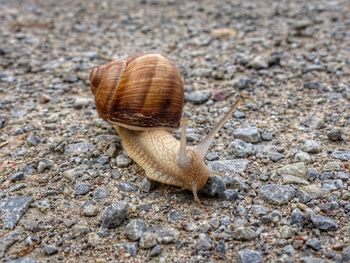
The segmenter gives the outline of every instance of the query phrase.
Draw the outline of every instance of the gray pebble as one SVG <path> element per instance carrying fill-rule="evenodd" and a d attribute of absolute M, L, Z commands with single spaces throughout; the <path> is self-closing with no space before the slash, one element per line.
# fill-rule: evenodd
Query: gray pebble
<path fill-rule="evenodd" d="M 46 160 L 41 160 L 43 161 L 39 161 L 37 168 L 38 173 L 42 173 L 43 171 L 48 170 L 52 168 L 52 165 L 50 161 Z"/>
<path fill-rule="evenodd" d="M 233 135 L 235 138 L 243 140 L 249 143 L 256 143 L 261 141 L 261 136 L 259 130 L 255 127 L 248 127 L 244 128 L 236 129 L 233 134 Z"/>
<path fill-rule="evenodd" d="M 35 135 L 30 135 L 26 138 L 28 139 L 26 140 L 29 145 L 33 146 L 37 146 L 41 141 L 39 137 Z"/>
<path fill-rule="evenodd" d="M 16 242 L 20 240 L 20 233 L 17 231 L 14 231 L 7 233 L 2 236 L 1 235 L 0 242 L 0 258 L 4 257 L 6 252 L 8 249 L 10 247 Z"/>
<path fill-rule="evenodd" d="M 33 200 L 34 199 L 30 196 L 18 196 L 14 197 L 11 197 L 3 199 L 0 199 L 0 211 L 3 213 L 2 218 L 3 226 L 8 229 L 10 229 L 14 228 L 22 217 L 26 212 L 30 205 Z"/>
<path fill-rule="evenodd" d="M 125 229 L 125 233 L 128 239 L 132 241 L 136 241 L 139 240 L 145 231 L 146 229 L 146 225 L 143 219 L 132 219 L 127 225 Z"/>
<path fill-rule="evenodd" d="M 201 251 L 200 250 L 204 251 L 209 250 L 212 246 L 211 241 L 205 234 L 201 233 L 200 236 L 201 237 L 197 240 L 196 245 L 195 247 L 197 251 Z"/>
<path fill-rule="evenodd" d="M 327 133 L 327 135 L 328 139 L 335 142 L 340 141 L 342 141 L 342 133 L 341 129 L 335 128 L 337 129 L 333 129 Z"/>
<path fill-rule="evenodd" d="M 217 196 L 224 192 L 225 190 L 225 184 L 221 177 L 215 176 L 210 176 L 206 184 L 202 190 L 199 192 L 210 196 Z"/>
<path fill-rule="evenodd" d="M 141 182 L 140 189 L 143 191 L 148 193 L 154 189 L 158 186 L 158 183 L 154 181 L 150 180 L 146 177 L 144 177 Z"/>
<path fill-rule="evenodd" d="M 342 160 L 343 161 L 349 161 L 350 159 L 350 151 L 334 151 L 331 155 L 333 158 Z"/>
<path fill-rule="evenodd" d="M 209 169 L 219 172 L 236 173 L 240 173 L 245 171 L 246 170 L 249 163 L 249 160 L 243 159 L 234 159 L 232 160 L 226 160 L 209 162 L 208 165 Z"/>
<path fill-rule="evenodd" d="M 342 257 L 343 262 L 350 262 L 350 246 L 346 247 L 348 248 L 343 249 L 343 251 L 341 255 Z"/>
<path fill-rule="evenodd" d="M 314 154 L 318 153 L 322 151 L 322 147 L 320 143 L 316 141 L 312 140 L 307 140 L 306 142 L 305 140 L 303 147 L 303 151 L 304 151 L 308 153 Z"/>
<path fill-rule="evenodd" d="M 53 255 L 57 253 L 58 252 L 58 248 L 54 246 L 50 245 L 46 245 L 44 248 L 44 252 L 45 254 L 51 256 L 49 255 Z"/>
<path fill-rule="evenodd" d="M 149 249 L 150 248 L 155 247 L 153 246 L 157 245 L 157 235 L 155 233 L 149 232 L 145 232 L 141 237 L 139 244 L 141 248 Z"/>
<path fill-rule="evenodd" d="M 148 231 L 149 231 L 156 234 L 157 240 L 158 243 L 162 244 L 166 244 L 175 243 L 179 240 L 180 234 L 180 232 L 174 228 L 161 226 L 159 225 L 160 226 L 155 226 L 149 229 Z"/>
<path fill-rule="evenodd" d="M 183 213 L 180 211 L 174 209 L 169 212 L 167 218 L 168 216 L 168 221 L 171 223 L 175 223 L 177 222 L 183 218 Z"/>
<path fill-rule="evenodd" d="M 92 143 L 88 142 L 80 142 L 78 143 L 70 144 L 66 146 L 65 147 L 64 153 L 70 155 L 79 155 L 84 154 L 88 152 L 92 152 L 95 148 L 95 147 Z"/>
<path fill-rule="evenodd" d="M 84 205 L 83 210 L 83 215 L 89 217 L 93 217 L 97 215 L 99 211 L 99 207 L 95 204 L 91 202 L 88 202 L 88 203 Z"/>
<path fill-rule="evenodd" d="M 248 241 L 256 238 L 257 236 L 256 232 L 250 227 L 238 227 L 238 228 L 234 230 L 232 234 L 232 238 L 235 240 L 244 241 Z"/>
<path fill-rule="evenodd" d="M 238 194 L 237 190 L 233 189 L 229 189 L 225 190 L 221 195 L 220 193 L 220 197 L 224 200 L 230 201 L 234 201 L 238 199 L 239 198 L 239 194 Z"/>
<path fill-rule="evenodd" d="M 311 217 L 311 221 L 315 227 L 321 230 L 326 231 L 336 231 L 339 227 L 337 223 L 332 219 L 328 217 L 317 215 L 312 215 Z"/>
<path fill-rule="evenodd" d="M 13 260 L 5 261 L 8 263 L 40 263 L 41 261 L 36 260 L 29 257 L 20 257 L 22 258 L 18 258 Z"/>
<path fill-rule="evenodd" d="M 116 161 L 117 166 L 121 168 L 125 168 L 129 166 L 132 162 L 132 160 L 128 157 L 123 154 L 121 154 L 117 156 Z"/>
<path fill-rule="evenodd" d="M 260 55 L 256 56 L 249 64 L 249 66 L 253 68 L 258 70 L 262 69 L 266 69 L 270 66 L 268 66 L 268 62 L 265 57 L 264 57 Z"/>
<path fill-rule="evenodd" d="M 109 193 L 107 189 L 102 187 L 99 187 L 101 188 L 97 188 L 94 192 L 93 195 L 94 199 L 106 199 L 104 198 L 108 197 Z"/>
<path fill-rule="evenodd" d="M 273 133 L 269 131 L 265 131 L 261 132 L 261 137 L 263 141 L 271 141 L 273 138 Z"/>
<path fill-rule="evenodd" d="M 255 154 L 255 148 L 252 143 L 248 143 L 240 139 L 235 139 L 234 141 L 230 143 L 227 149 L 228 151 L 233 153 L 236 156 L 242 158 L 250 156 Z"/>
<path fill-rule="evenodd" d="M 137 191 L 137 187 L 134 183 L 128 182 L 120 182 L 122 183 L 118 184 L 118 189 L 122 191 L 129 192 L 135 192 Z"/>
<path fill-rule="evenodd" d="M 91 189 L 91 185 L 87 183 L 77 183 L 76 185 L 75 183 L 74 190 L 74 195 L 76 196 L 83 195 L 87 194 L 90 190 Z"/>
<path fill-rule="evenodd" d="M 251 209 L 252 214 L 257 218 L 259 218 L 264 215 L 266 215 L 269 211 L 270 210 L 266 207 L 261 205 L 253 205 Z"/>
<path fill-rule="evenodd" d="M 215 152 L 210 152 L 206 155 L 206 159 L 209 161 L 214 161 L 219 159 L 219 155 Z"/>
<path fill-rule="evenodd" d="M 234 112 L 233 115 L 235 118 L 240 119 L 245 118 L 245 116 L 246 116 L 244 112 L 240 111 L 238 111 L 238 110 Z"/>
<path fill-rule="evenodd" d="M 280 185 L 276 184 L 269 184 L 261 187 L 259 192 L 263 199 L 267 201 L 268 203 L 276 205 L 283 205 L 288 203 L 291 199 L 295 197 L 296 192 L 295 189 L 289 186 Z"/>
<path fill-rule="evenodd" d="M 120 203 L 115 203 L 111 205 L 107 206 L 103 212 L 101 219 L 101 226 L 105 228 L 114 228 L 118 226 L 124 221 L 127 216 L 128 210 L 128 205 L 124 202 L 118 202 Z"/>
<path fill-rule="evenodd" d="M 206 102 L 210 97 L 210 93 L 201 91 L 191 91 L 193 92 L 185 93 L 185 100 L 192 103 L 197 104 L 202 104 Z"/>
<path fill-rule="evenodd" d="M 296 153 L 294 157 L 294 158 L 296 161 L 305 162 L 309 162 L 311 161 L 311 157 L 308 153 L 301 151 L 297 153 Z"/>
<path fill-rule="evenodd" d="M 161 245 L 158 244 L 156 245 L 151 249 L 150 254 L 149 252 L 150 257 L 154 257 L 159 255 L 161 253 L 162 249 Z"/>
<path fill-rule="evenodd" d="M 247 249 L 243 249 L 245 250 L 241 250 L 237 253 L 236 258 L 237 263 L 259 263 L 263 262 L 263 258 L 259 252 L 253 250 Z"/>
<path fill-rule="evenodd" d="M 136 242 L 129 242 L 125 244 L 124 243 L 124 248 L 125 250 L 130 256 L 135 257 L 137 256 L 138 252 L 138 243 Z"/>
<path fill-rule="evenodd" d="M 308 239 L 306 243 L 306 246 L 311 248 L 316 251 L 318 251 L 322 249 L 322 245 L 320 241 L 316 239 Z"/>
<path fill-rule="evenodd" d="M 305 214 L 301 212 L 298 208 L 294 208 L 296 209 L 293 209 L 290 220 L 291 224 L 294 224 L 299 226 L 303 228 L 306 223 L 306 218 Z"/>
<path fill-rule="evenodd" d="M 13 174 L 10 178 L 11 181 L 14 182 L 20 181 L 24 179 L 25 177 L 23 172 L 17 172 Z"/>

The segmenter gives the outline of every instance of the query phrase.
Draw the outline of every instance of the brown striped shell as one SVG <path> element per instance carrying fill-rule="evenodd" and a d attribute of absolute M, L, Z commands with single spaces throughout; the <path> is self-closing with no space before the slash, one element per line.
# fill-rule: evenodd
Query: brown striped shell
<path fill-rule="evenodd" d="M 91 90 L 95 97 L 96 109 L 100 116 L 107 121 L 134 130 L 141 130 L 149 128 L 161 128 L 171 129 L 179 127 L 184 101 L 184 91 L 182 79 L 174 64 L 169 60 L 163 56 L 156 54 L 149 54 L 130 58 L 125 61 L 119 60 L 115 60 L 99 67 L 93 69 L 90 74 Z"/>

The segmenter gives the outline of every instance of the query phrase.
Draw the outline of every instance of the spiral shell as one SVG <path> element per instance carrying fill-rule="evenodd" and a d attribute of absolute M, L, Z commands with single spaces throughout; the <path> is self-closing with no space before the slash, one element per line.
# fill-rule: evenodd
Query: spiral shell
<path fill-rule="evenodd" d="M 184 101 L 184 92 L 183 83 L 180 75 L 173 63 L 163 56 L 156 54 L 149 54 L 129 58 L 125 61 L 119 60 L 115 60 L 99 67 L 93 69 L 90 74 L 91 90 L 95 97 L 96 109 L 100 116 L 107 121 L 134 130 L 141 130 L 149 128 L 160 128 L 171 129 L 179 127 Z"/>

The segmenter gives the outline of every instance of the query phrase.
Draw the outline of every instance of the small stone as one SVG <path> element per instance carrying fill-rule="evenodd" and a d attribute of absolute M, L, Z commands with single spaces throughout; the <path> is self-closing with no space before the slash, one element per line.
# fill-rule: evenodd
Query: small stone
<path fill-rule="evenodd" d="M 199 192 L 210 196 L 217 196 L 224 192 L 225 190 L 225 183 L 222 179 L 221 177 L 215 176 L 210 176 L 206 184 L 202 190 Z"/>
<path fill-rule="evenodd" d="M 157 187 L 158 183 L 149 179 L 145 177 L 144 177 L 141 182 L 140 189 L 145 192 L 149 193 L 150 192 Z"/>
<path fill-rule="evenodd" d="M 37 146 L 40 142 L 41 141 L 39 137 L 35 135 L 30 135 L 26 138 L 28 139 L 26 140 L 29 145 L 33 146 Z"/>
<path fill-rule="evenodd" d="M 284 155 L 278 152 L 271 152 L 270 154 L 269 152 L 269 157 L 271 161 L 276 162 L 280 160 L 284 159 Z"/>
<path fill-rule="evenodd" d="M 282 176 L 289 175 L 303 178 L 306 177 L 307 173 L 307 169 L 306 165 L 302 162 L 297 162 L 299 163 L 289 164 L 282 167 L 277 170 L 277 173 Z"/>
<path fill-rule="evenodd" d="M 284 175 L 282 180 L 283 180 L 284 185 L 285 184 L 297 184 L 308 185 L 309 183 L 308 181 L 302 178 L 296 176 L 288 175 Z"/>
<path fill-rule="evenodd" d="M 150 248 L 155 247 L 153 246 L 157 245 L 157 235 L 155 233 L 149 232 L 145 232 L 141 237 L 139 244 L 141 248 L 149 249 Z"/>
<path fill-rule="evenodd" d="M 327 136 L 329 140 L 336 142 L 341 141 L 343 140 L 342 136 L 342 132 L 341 129 L 336 128 L 338 129 L 332 129 L 332 130 L 328 132 Z"/>
<path fill-rule="evenodd" d="M 101 188 L 97 188 L 94 192 L 93 195 L 94 199 L 106 199 L 104 198 L 108 197 L 109 193 L 107 189 L 102 187 L 99 187 Z"/>
<path fill-rule="evenodd" d="M 233 134 L 234 138 L 240 139 L 245 141 L 249 143 L 256 143 L 261 141 L 261 136 L 259 130 L 255 127 L 248 127 L 244 128 L 236 129 Z"/>
<path fill-rule="evenodd" d="M 243 249 L 245 250 L 241 250 L 237 253 L 236 258 L 237 263 L 261 263 L 263 262 L 263 258 L 259 252 L 253 250 L 247 249 Z"/>
<path fill-rule="evenodd" d="M 320 241 L 316 239 L 308 239 L 306 242 L 306 246 L 311 248 L 316 251 L 318 251 L 322 249 L 322 245 Z"/>
<path fill-rule="evenodd" d="M 271 141 L 273 138 L 273 133 L 269 131 L 265 131 L 261 132 L 261 137 L 263 141 Z"/>
<path fill-rule="evenodd" d="M 255 57 L 249 64 L 249 66 L 257 70 L 263 69 L 267 69 L 269 67 L 267 59 L 263 56 L 259 55 Z"/>
<path fill-rule="evenodd" d="M 309 256 L 307 257 L 302 257 L 300 258 L 301 262 L 306 263 L 326 263 L 329 261 L 325 261 L 325 260 L 318 257 Z"/>
<path fill-rule="evenodd" d="M 91 143 L 87 142 L 80 142 L 78 143 L 70 144 L 65 147 L 65 151 L 64 152 L 65 154 L 74 155 L 80 155 L 84 154 L 88 152 L 91 152 L 95 150 L 95 146 Z"/>
<path fill-rule="evenodd" d="M 309 195 L 310 195 L 312 199 L 317 199 L 321 197 L 324 193 L 324 192 L 318 184 L 311 184 L 313 185 L 303 186 L 299 189 L 303 191 L 304 191 Z"/>
<path fill-rule="evenodd" d="M 171 210 L 168 214 L 168 221 L 171 223 L 175 223 L 183 218 L 183 213 L 181 211 L 175 210 Z"/>
<path fill-rule="evenodd" d="M 338 161 L 332 161 L 334 162 L 329 162 L 325 163 L 325 165 L 323 167 L 323 171 L 340 171 L 341 169 L 341 163 Z"/>
<path fill-rule="evenodd" d="M 128 182 L 120 182 L 122 183 L 118 184 L 118 189 L 122 191 L 129 192 L 135 192 L 137 191 L 137 187 L 134 183 Z"/>
<path fill-rule="evenodd" d="M 316 141 L 312 140 L 307 140 L 306 142 L 305 140 L 303 147 L 303 151 L 308 152 L 306 153 L 316 154 L 322 151 L 322 147 L 320 143 Z"/>
<path fill-rule="evenodd" d="M 234 141 L 230 143 L 227 149 L 228 151 L 233 153 L 236 156 L 242 158 L 254 155 L 255 151 L 255 147 L 251 143 L 247 143 L 244 141 L 239 139 L 235 139 Z"/>
<path fill-rule="evenodd" d="M 252 214 L 257 218 L 259 218 L 264 215 L 266 215 L 269 211 L 270 210 L 266 207 L 261 205 L 253 205 L 251 209 Z"/>
<path fill-rule="evenodd" d="M 213 152 L 209 152 L 206 156 L 206 159 L 209 161 L 214 161 L 219 159 L 219 155 L 217 153 Z"/>
<path fill-rule="evenodd" d="M 13 174 L 10 178 L 11 181 L 14 182 L 20 181 L 24 179 L 25 177 L 23 172 L 17 172 Z"/>
<path fill-rule="evenodd" d="M 249 241 L 256 238 L 257 236 L 256 232 L 250 227 L 238 227 L 238 228 L 234 230 L 232 234 L 232 238 L 235 240 L 244 241 Z"/>
<path fill-rule="evenodd" d="M 306 223 L 306 218 L 305 214 L 304 214 L 297 208 L 295 208 L 292 212 L 290 220 L 292 225 L 293 224 L 294 224 L 299 226 L 303 228 Z"/>
<path fill-rule="evenodd" d="M 76 97 L 74 102 L 73 107 L 76 109 L 81 109 L 87 107 L 92 102 L 91 98 L 80 97 Z M 67 82 L 73 83 L 79 80 L 78 79 L 76 76 L 71 76 L 65 79 L 66 83 Z"/>
<path fill-rule="evenodd" d="M 222 239 L 218 241 L 216 248 L 217 254 L 218 252 L 218 257 L 223 260 L 227 259 L 226 258 L 226 252 L 227 248 L 224 239 L 223 241 Z"/>
<path fill-rule="evenodd" d="M 124 221 L 127 216 L 128 210 L 128 205 L 124 202 L 120 202 L 107 206 L 104 211 L 101 218 L 101 226 L 105 228 L 114 228 L 118 226 Z"/>
<path fill-rule="evenodd" d="M 211 170 L 223 173 L 241 173 L 245 171 L 246 170 L 249 163 L 249 160 L 243 159 L 235 159 L 231 160 L 226 160 L 210 162 L 208 164 L 209 169 L 211 169 Z"/>
<path fill-rule="evenodd" d="M 332 219 L 328 217 L 317 215 L 312 215 L 311 218 L 311 220 L 314 226 L 315 227 L 319 229 L 327 232 L 330 231 L 336 231 L 339 227 L 337 223 Z"/>
<path fill-rule="evenodd" d="M 177 230 L 173 228 L 160 226 L 156 226 L 148 230 L 156 234 L 157 238 L 157 242 L 161 244 L 166 244 L 175 243 L 179 240 L 180 234 L 181 233 Z"/>
<path fill-rule="evenodd" d="M 76 185 L 75 183 L 74 190 L 74 195 L 76 196 L 83 195 L 87 194 L 90 190 L 91 189 L 91 185 L 87 183 L 77 183 Z"/>
<path fill-rule="evenodd" d="M 3 226 L 8 229 L 13 229 L 17 224 L 22 217 L 26 212 L 30 205 L 33 200 L 34 199 L 30 196 L 15 196 L 17 197 L 12 197 L 1 199 L 0 200 L 0 210 L 3 214 L 2 213 L 2 218 Z"/>
<path fill-rule="evenodd" d="M 141 219 L 134 219 L 130 221 L 126 227 L 125 232 L 126 235 L 128 239 L 132 241 L 136 241 L 139 240 L 145 231 L 146 230 L 146 226 L 145 222 Z"/>
<path fill-rule="evenodd" d="M 308 153 L 301 151 L 297 153 L 296 153 L 294 157 L 294 158 L 296 161 L 305 162 L 310 162 L 312 160 L 310 155 Z"/>
<path fill-rule="evenodd" d="M 102 165 L 108 164 L 109 162 L 109 158 L 106 156 L 99 156 L 96 160 L 96 162 Z"/>
<path fill-rule="evenodd" d="M 194 104 L 202 104 L 206 102 L 210 97 L 210 93 L 201 91 L 191 91 L 193 92 L 185 93 L 185 100 Z"/>
<path fill-rule="evenodd" d="M 127 253 L 132 257 L 136 257 L 138 252 L 138 243 L 136 242 L 129 242 L 125 244 L 124 243 L 124 248 Z"/>
<path fill-rule="evenodd" d="M 97 206 L 93 203 L 90 202 L 85 205 L 84 204 L 83 211 L 83 215 L 89 217 L 93 217 L 97 215 L 99 211 L 99 207 Z"/>
<path fill-rule="evenodd" d="M 84 171 L 82 169 L 78 168 L 72 168 L 74 169 L 69 169 L 64 171 L 63 174 L 64 177 L 69 180 L 73 182 L 75 182 L 77 178 L 78 178 L 83 175 Z"/>
<path fill-rule="evenodd" d="M 102 240 L 99 235 L 93 232 L 87 234 L 87 242 L 90 246 L 95 247 L 101 244 L 102 244 Z"/>
<path fill-rule="evenodd" d="M 348 246 L 348 247 L 344 249 L 341 255 L 342 255 L 342 258 L 343 262 L 350 262 L 350 246 Z"/>
<path fill-rule="evenodd" d="M 350 151 L 334 151 L 331 155 L 333 158 L 342 160 L 343 161 L 349 161 L 350 159 Z"/>
<path fill-rule="evenodd" d="M 261 187 L 259 192 L 262 196 L 262 198 L 268 202 L 268 203 L 276 205 L 283 205 L 288 203 L 291 199 L 295 197 L 296 193 L 295 189 L 289 186 L 280 185 L 276 184 L 269 184 Z"/>
<path fill-rule="evenodd" d="M 51 256 L 49 255 L 53 255 L 57 253 L 58 252 L 58 248 L 54 246 L 50 245 L 46 245 L 44 248 L 44 252 L 45 254 Z"/>
<path fill-rule="evenodd" d="M 198 251 L 202 250 L 200 251 L 205 251 L 209 250 L 212 246 L 211 241 L 204 233 L 201 233 L 199 238 L 196 243 L 196 250 Z"/>
<path fill-rule="evenodd" d="M 220 196 L 223 200 L 232 201 L 234 201 L 238 199 L 239 198 L 239 194 L 238 194 L 237 190 L 233 189 L 228 189 L 224 191 Z"/>
<path fill-rule="evenodd" d="M 152 258 L 153 257 L 157 256 L 161 253 L 162 249 L 161 245 L 155 245 L 151 250 L 149 254 Z"/>
<path fill-rule="evenodd" d="M 246 114 L 243 112 L 238 110 L 234 112 L 233 115 L 235 118 L 240 119 L 245 118 Z"/>
<path fill-rule="evenodd" d="M 6 263 L 41 263 L 41 261 L 38 261 L 29 257 L 20 257 L 22 258 L 18 258 L 13 260 L 6 261 Z"/>
<path fill-rule="evenodd" d="M 7 250 L 16 242 L 20 240 L 20 233 L 17 231 L 13 231 L 8 233 L 7 233 L 1 236 L 0 241 L 0 258 L 4 257 Z"/>
<path fill-rule="evenodd" d="M 125 168 L 129 166 L 132 162 L 132 160 L 123 154 L 119 154 L 121 155 L 118 155 L 116 159 L 116 163 L 119 168 Z"/>
<path fill-rule="evenodd" d="M 52 165 L 50 161 L 46 160 L 41 160 L 43 161 L 39 161 L 37 168 L 38 173 L 42 173 L 43 171 L 48 170 L 52 168 Z"/>

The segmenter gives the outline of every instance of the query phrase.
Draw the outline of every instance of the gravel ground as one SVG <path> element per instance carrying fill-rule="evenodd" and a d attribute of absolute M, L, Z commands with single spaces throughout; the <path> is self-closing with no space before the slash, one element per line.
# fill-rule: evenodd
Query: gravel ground
<path fill-rule="evenodd" d="M 173 0 L 107 1 L 0 0 L 1 7 L 0 18 L 0 217 L 0 261 L 9 262 L 244 262 L 350 262 L 350 4 L 348 0 L 274 1 L 177 1 Z M 97 116 L 88 80 L 90 69 L 114 58 L 122 58 L 139 52 L 164 54 L 175 62 L 185 80 L 186 101 L 184 111 L 189 120 L 188 139 L 194 145 L 209 131 L 240 92 L 248 97 L 221 131 L 206 157 L 207 166 L 223 173 L 221 177 L 213 178 L 201 194 L 202 205 L 196 205 L 190 192 L 174 187 L 155 184 L 145 179 L 142 170 L 126 156 L 112 127 Z"/>

